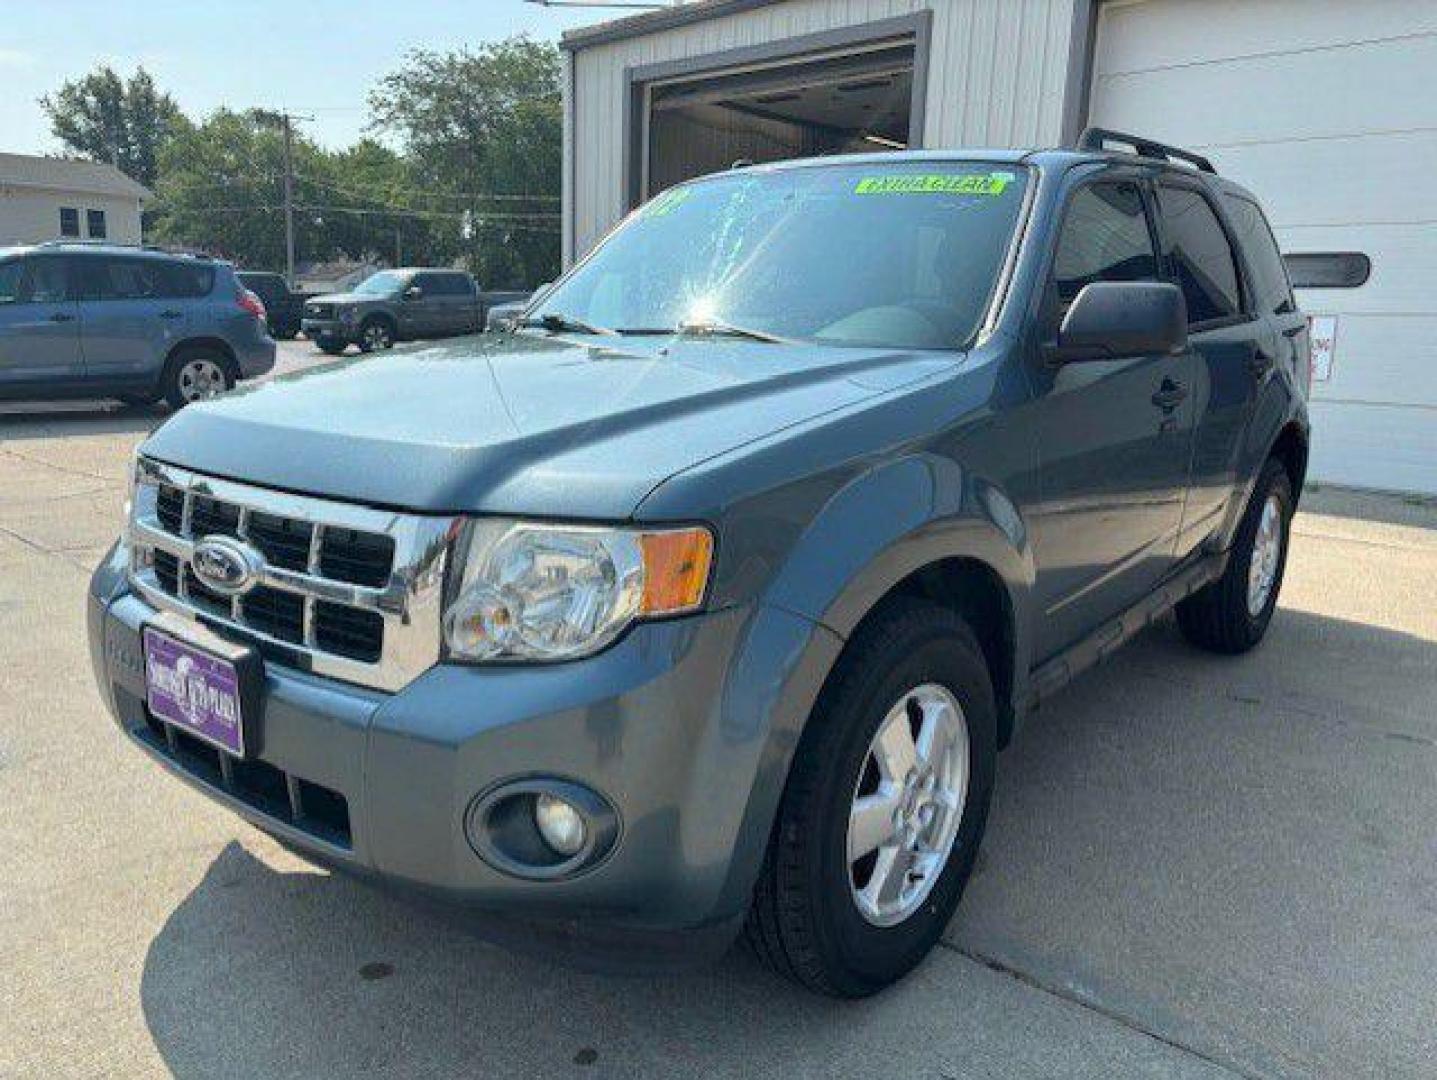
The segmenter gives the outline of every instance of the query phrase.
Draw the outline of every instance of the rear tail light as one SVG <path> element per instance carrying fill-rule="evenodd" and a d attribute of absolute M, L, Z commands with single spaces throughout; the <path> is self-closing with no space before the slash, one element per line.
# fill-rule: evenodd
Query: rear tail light
<path fill-rule="evenodd" d="M 254 315 L 259 321 L 264 322 L 267 318 L 267 313 L 264 304 L 256 294 L 246 288 L 240 288 L 237 295 L 237 303 L 240 308 Z"/>

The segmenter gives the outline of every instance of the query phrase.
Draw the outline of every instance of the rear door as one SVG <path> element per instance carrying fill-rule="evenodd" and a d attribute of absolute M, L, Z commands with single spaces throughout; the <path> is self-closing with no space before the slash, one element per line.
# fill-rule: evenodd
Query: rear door
<path fill-rule="evenodd" d="M 1238 482 L 1237 470 L 1261 384 L 1270 376 L 1276 351 L 1272 328 L 1255 313 L 1232 242 L 1210 193 L 1196 180 L 1165 178 L 1156 187 L 1165 272 L 1183 291 L 1187 307 L 1190 348 L 1197 357 L 1191 382 L 1197 411 L 1191 483 L 1179 546 L 1179 557 L 1197 549 L 1221 524 Z"/>
<path fill-rule="evenodd" d="M 414 323 L 418 332 L 426 336 L 440 336 L 449 332 L 449 324 L 453 310 L 453 297 L 446 292 L 446 275 L 427 272 L 416 275 L 413 285 L 421 291 L 420 297 L 412 302 Z"/>
<path fill-rule="evenodd" d="M 1041 462 L 1041 498 L 1031 515 L 1038 595 L 1042 608 L 1037 645 L 1039 662 L 1063 650 L 1146 595 L 1173 567 L 1188 478 L 1194 411 L 1190 390 L 1192 354 L 1155 354 L 1117 359 L 1069 363 L 1055 368 L 1038 355 L 1031 365 L 1036 401 L 1034 424 Z M 1052 341 L 1070 305 L 1082 289 L 1092 282 L 1161 280 L 1148 197 L 1137 177 L 1085 182 L 1070 194 L 1063 216 L 1040 316 L 1042 340 Z"/>
<path fill-rule="evenodd" d="M 11 394 L 32 387 L 38 392 L 51 386 L 74 384 L 84 381 L 85 369 L 80 344 L 79 308 L 71 278 L 70 257 L 57 255 L 35 255 L 0 261 L 0 388 Z"/>
<path fill-rule="evenodd" d="M 153 256 L 95 255 L 81 259 L 81 311 L 83 348 L 91 379 L 108 383 L 142 382 L 157 378 L 165 357 L 186 332 L 187 310 L 194 300 L 176 295 L 174 275 L 166 272 L 167 261 Z"/>

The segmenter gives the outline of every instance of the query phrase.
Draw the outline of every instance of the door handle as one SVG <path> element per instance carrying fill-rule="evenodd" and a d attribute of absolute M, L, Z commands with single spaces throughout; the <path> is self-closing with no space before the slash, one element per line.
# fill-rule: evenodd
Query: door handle
<path fill-rule="evenodd" d="M 65 323 L 74 321 L 75 316 L 61 312 L 55 312 L 50 317 L 50 321 L 57 323 Z"/>
<path fill-rule="evenodd" d="M 1164 379 L 1160 389 L 1152 395 L 1151 401 L 1156 406 L 1169 413 L 1173 411 L 1185 400 L 1188 395 L 1187 389 L 1181 385 L 1173 382 L 1169 379 Z"/>
<path fill-rule="evenodd" d="M 1262 378 L 1272 369 L 1276 362 L 1275 358 L 1262 348 L 1257 347 L 1247 361 L 1247 366 L 1249 370 L 1255 377 Z"/>
<path fill-rule="evenodd" d="M 160 318 L 168 320 L 178 319 L 182 317 L 182 312 L 171 310 L 166 310 L 159 313 Z"/>

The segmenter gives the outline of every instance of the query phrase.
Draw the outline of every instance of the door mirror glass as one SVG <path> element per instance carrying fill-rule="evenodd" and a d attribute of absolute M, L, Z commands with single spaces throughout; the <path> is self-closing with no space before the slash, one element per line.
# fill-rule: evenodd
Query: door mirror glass
<path fill-rule="evenodd" d="M 402 295 L 405 300 L 412 301 L 423 298 L 424 291 L 419 285 L 412 285 L 405 289 Z"/>
<path fill-rule="evenodd" d="M 1050 359 L 1059 363 L 1116 359 L 1181 351 L 1187 340 L 1187 311 L 1182 293 L 1174 284 L 1151 282 L 1095 282 L 1084 286 L 1073 302 L 1061 324 L 1056 343 L 1048 348 Z"/>

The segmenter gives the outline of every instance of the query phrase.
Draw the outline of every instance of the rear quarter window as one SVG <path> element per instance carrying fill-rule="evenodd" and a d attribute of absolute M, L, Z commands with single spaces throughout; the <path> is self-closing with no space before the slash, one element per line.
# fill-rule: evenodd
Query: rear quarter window
<path fill-rule="evenodd" d="M 166 297 L 177 298 L 201 298 L 209 295 L 214 288 L 215 268 L 206 264 L 175 261 L 158 263 L 160 287 Z"/>

